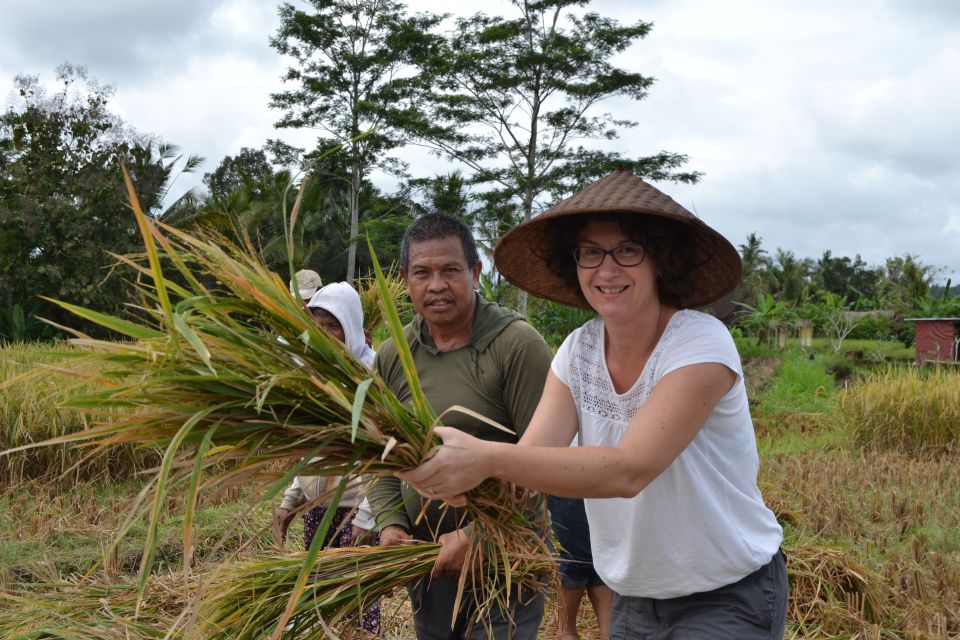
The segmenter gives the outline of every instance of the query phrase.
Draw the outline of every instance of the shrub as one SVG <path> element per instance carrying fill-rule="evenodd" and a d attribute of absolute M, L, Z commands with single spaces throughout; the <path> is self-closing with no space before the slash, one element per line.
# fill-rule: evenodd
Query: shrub
<path fill-rule="evenodd" d="M 851 339 L 878 340 L 884 340 L 884 341 L 897 339 L 898 335 L 898 323 L 895 319 L 879 315 L 868 315 L 861 317 L 848 336 Z"/>
<path fill-rule="evenodd" d="M 530 313 L 529 318 L 530 322 L 541 334 L 550 346 L 554 349 L 558 348 L 565 338 L 573 331 L 595 316 L 593 312 L 574 308 L 547 301 L 542 301 L 542 305 Z"/>
<path fill-rule="evenodd" d="M 837 397 L 837 406 L 844 425 L 850 429 L 856 443 L 861 446 L 902 451 L 913 454 L 928 453 L 947 453 L 960 450 L 960 372 L 942 368 L 919 369 L 910 367 L 889 368 L 869 375 L 863 381 L 845 390 Z"/>

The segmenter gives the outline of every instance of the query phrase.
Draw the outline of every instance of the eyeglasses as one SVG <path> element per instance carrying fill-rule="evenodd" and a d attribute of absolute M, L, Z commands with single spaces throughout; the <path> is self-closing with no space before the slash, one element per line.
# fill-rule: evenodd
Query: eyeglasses
<path fill-rule="evenodd" d="M 599 268 L 606 256 L 610 255 L 616 264 L 623 267 L 631 267 L 640 265 L 645 257 L 645 251 L 642 246 L 635 244 L 624 244 L 607 251 L 596 247 L 579 247 L 573 250 L 573 254 L 575 261 L 579 267 L 588 269 Z"/>

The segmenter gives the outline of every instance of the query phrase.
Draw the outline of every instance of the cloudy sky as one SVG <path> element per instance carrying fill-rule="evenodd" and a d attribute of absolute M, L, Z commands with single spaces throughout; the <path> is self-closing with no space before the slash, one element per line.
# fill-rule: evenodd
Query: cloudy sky
<path fill-rule="evenodd" d="M 942 271 L 937 280 L 960 279 L 960 2 L 953 0 L 809 0 L 801 3 L 785 0 L 595 0 L 592 9 L 625 22 L 653 21 L 653 32 L 618 59 L 618 64 L 658 79 L 647 100 L 610 102 L 605 107 L 614 114 L 640 123 L 609 146 L 632 156 L 667 150 L 688 154 L 688 168 L 705 173 L 699 185 L 657 185 L 739 245 L 754 231 L 771 254 L 778 246 L 802 257 L 861 255 L 871 265 L 908 252 Z M 51 83 L 58 63 L 84 64 L 99 81 L 117 85 L 111 109 L 139 131 L 152 133 L 208 159 L 201 173 L 244 146 L 258 147 L 271 137 L 308 147 L 316 133 L 273 130 L 278 114 L 267 107 L 270 93 L 279 90 L 286 63 L 267 43 L 277 26 L 276 3 L 259 0 L 86 0 L 0 0 L 0 101 L 9 102 L 15 74 L 31 74 Z M 420 155 L 409 155 L 413 170 L 427 175 L 448 170 L 445 163 Z M 413 10 L 447 10 L 449 3 L 436 0 L 412 0 Z M 491 13 L 509 10 L 504 0 L 473 4 Z M 182 176 L 176 186 L 182 190 L 199 183 L 199 177 Z"/>

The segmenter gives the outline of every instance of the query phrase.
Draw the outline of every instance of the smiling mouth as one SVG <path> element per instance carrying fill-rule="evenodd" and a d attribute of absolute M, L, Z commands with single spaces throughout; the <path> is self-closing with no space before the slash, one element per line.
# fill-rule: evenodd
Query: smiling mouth
<path fill-rule="evenodd" d="M 606 294 L 615 294 L 620 293 L 626 290 L 628 286 L 610 287 L 602 287 L 596 287 L 601 293 Z"/>

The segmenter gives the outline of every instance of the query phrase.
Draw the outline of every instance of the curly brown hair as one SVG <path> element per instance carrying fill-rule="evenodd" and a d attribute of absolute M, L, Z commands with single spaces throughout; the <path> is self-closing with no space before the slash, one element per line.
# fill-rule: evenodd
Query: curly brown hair
<path fill-rule="evenodd" d="M 571 215 L 556 219 L 547 228 L 538 252 L 553 273 L 565 281 L 577 294 L 583 302 L 587 304 L 579 285 L 577 267 L 572 255 L 583 230 L 590 221 L 612 221 L 618 223 L 622 231 L 630 240 L 643 246 L 648 259 L 652 260 L 657 270 L 657 288 L 659 300 L 666 305 L 682 308 L 682 300 L 690 296 L 695 288 L 693 273 L 696 257 L 696 237 L 689 225 L 657 216 L 626 212 L 618 213 Z"/>

